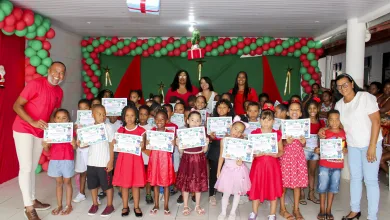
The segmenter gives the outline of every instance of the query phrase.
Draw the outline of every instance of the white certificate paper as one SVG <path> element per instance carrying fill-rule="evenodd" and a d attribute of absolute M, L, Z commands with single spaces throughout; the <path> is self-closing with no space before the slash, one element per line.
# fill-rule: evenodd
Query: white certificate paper
<path fill-rule="evenodd" d="M 248 140 L 252 142 L 253 146 L 253 154 L 262 154 L 260 153 L 269 154 L 277 154 L 278 152 L 278 145 L 277 134 L 275 133 L 264 133 L 262 134 L 251 134 L 248 136 Z"/>
<path fill-rule="evenodd" d="M 274 118 L 274 122 L 273 127 L 274 130 L 280 130 L 281 126 L 282 120 L 278 118 Z"/>
<path fill-rule="evenodd" d="M 128 153 L 140 156 L 141 150 L 141 145 L 140 145 L 142 141 L 142 136 L 136 135 L 127 134 L 119 133 L 115 133 L 115 137 L 116 143 L 114 146 L 114 151 L 117 152 Z"/>
<path fill-rule="evenodd" d="M 253 158 L 253 147 L 252 142 L 249 141 L 244 139 L 240 139 L 227 137 L 223 139 L 223 153 L 222 157 L 226 159 L 232 159 L 237 160 L 241 159 L 243 161 L 248 162 L 252 162 Z"/>
<path fill-rule="evenodd" d="M 171 117 L 170 121 L 175 124 L 180 128 L 185 127 L 184 116 L 184 114 L 182 114 L 174 113 Z"/>
<path fill-rule="evenodd" d="M 77 113 L 77 117 L 76 124 L 77 124 L 79 128 L 89 126 L 94 125 L 95 121 L 92 115 L 92 111 L 90 110 L 78 110 Z"/>
<path fill-rule="evenodd" d="M 289 119 L 291 120 L 282 120 L 282 127 L 281 125 L 282 131 L 282 138 L 286 140 L 287 136 L 291 136 L 294 138 L 299 138 L 302 136 L 306 138 L 309 138 L 310 136 L 310 119 L 303 119 L 293 120 Z"/>
<path fill-rule="evenodd" d="M 320 158 L 323 159 L 330 160 L 335 159 L 337 160 L 344 159 L 343 151 L 342 150 L 343 148 L 342 141 L 343 143 L 342 139 L 320 139 Z"/>
<path fill-rule="evenodd" d="M 127 105 L 127 99 L 125 98 L 103 98 L 102 101 L 102 105 L 105 107 L 107 116 L 121 116 L 122 109 Z"/>
<path fill-rule="evenodd" d="M 156 126 L 154 118 L 148 118 L 147 123 L 149 125 L 152 127 L 156 127 Z"/>
<path fill-rule="evenodd" d="M 222 137 L 226 136 L 225 135 L 230 133 L 230 127 L 232 124 L 232 118 L 230 117 L 208 117 L 207 120 L 207 134 L 209 134 L 213 132 L 215 132 L 216 136 L 221 138 Z"/>
<path fill-rule="evenodd" d="M 82 128 L 77 130 L 77 137 L 80 142 L 81 147 L 89 146 L 90 145 L 99 143 L 104 141 L 108 141 L 108 138 L 104 122 L 100 124 Z"/>
<path fill-rule="evenodd" d="M 48 127 L 44 132 L 44 141 L 48 143 L 71 143 L 73 138 L 73 123 L 48 123 Z"/>
<path fill-rule="evenodd" d="M 147 149 L 152 150 L 164 151 L 172 153 L 174 149 L 174 144 L 173 146 L 172 142 L 174 139 L 174 133 L 172 132 L 164 132 L 154 131 L 148 130 L 146 134 L 147 134 L 147 139 L 149 142 L 149 143 L 146 147 Z"/>
<path fill-rule="evenodd" d="M 315 148 L 318 147 L 318 135 L 314 134 L 312 134 L 311 133 L 310 138 L 306 139 L 306 150 L 313 151 L 314 151 Z"/>
<path fill-rule="evenodd" d="M 197 127 L 193 128 L 179 129 L 177 131 L 177 137 L 179 141 L 179 148 L 182 149 L 186 149 L 206 146 L 206 137 L 205 128 L 203 127 Z"/>
<path fill-rule="evenodd" d="M 206 123 L 207 117 L 207 110 L 199 110 L 199 112 L 201 116 L 201 124 L 203 127 Z"/>

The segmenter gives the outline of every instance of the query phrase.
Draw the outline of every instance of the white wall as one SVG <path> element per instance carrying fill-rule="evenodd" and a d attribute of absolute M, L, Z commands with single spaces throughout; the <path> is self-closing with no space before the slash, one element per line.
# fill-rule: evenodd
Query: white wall
<path fill-rule="evenodd" d="M 64 30 L 57 26 L 52 26 L 56 33 L 55 39 L 50 40 L 52 47 L 50 51 L 51 57 L 54 61 L 60 61 L 65 64 L 67 69 L 64 82 L 62 82 L 61 86 L 63 90 L 64 94 L 62 105 L 62 107 L 68 110 L 72 115 L 72 110 L 73 112 L 72 118 L 75 120 L 76 112 L 77 108 L 77 104 L 82 95 L 82 89 L 81 82 L 82 84 L 81 71 L 82 68 L 81 63 L 81 53 L 80 44 L 82 37 L 78 35 Z"/>

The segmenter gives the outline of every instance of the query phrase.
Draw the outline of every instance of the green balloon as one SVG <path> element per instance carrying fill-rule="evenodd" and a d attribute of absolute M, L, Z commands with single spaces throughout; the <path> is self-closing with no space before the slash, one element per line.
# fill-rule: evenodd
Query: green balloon
<path fill-rule="evenodd" d="M 210 52 L 206 52 L 205 56 L 211 56 L 211 53 Z"/>
<path fill-rule="evenodd" d="M 89 40 L 89 37 L 88 36 L 84 36 L 83 39 L 84 40 Z"/>
<path fill-rule="evenodd" d="M 87 51 L 86 47 L 82 47 L 81 49 L 82 53 L 87 52 Z"/>
<path fill-rule="evenodd" d="M 27 31 L 30 32 L 35 32 L 37 27 L 35 24 L 31 24 L 33 25 L 27 27 Z"/>
<path fill-rule="evenodd" d="M 42 59 L 46 58 L 48 55 L 48 51 L 47 51 L 43 49 L 41 51 L 40 49 L 37 53 L 37 57 L 38 56 Z"/>
<path fill-rule="evenodd" d="M 92 45 L 95 49 L 97 47 L 101 44 L 100 43 L 99 41 L 95 39 L 94 41 L 93 39 Z"/>
<path fill-rule="evenodd" d="M 130 53 L 131 56 L 136 56 L 137 54 L 135 50 L 131 50 Z M 142 54 L 142 50 L 141 48 L 141 52 Z"/>
<path fill-rule="evenodd" d="M 309 48 L 307 46 L 303 46 L 301 49 L 301 51 L 303 54 L 307 54 L 309 52 Z"/>
<path fill-rule="evenodd" d="M 47 29 L 45 30 L 49 30 L 51 26 L 51 22 L 50 19 L 46 18 L 45 18 L 42 23 L 42 27 L 43 26 Z"/>
<path fill-rule="evenodd" d="M 268 55 L 268 51 L 263 51 L 263 55 L 266 55 L 264 56 Z"/>
<path fill-rule="evenodd" d="M 211 44 L 213 41 L 212 37 L 206 37 L 206 39 L 205 40 L 207 44 Z"/>
<path fill-rule="evenodd" d="M 81 73 L 81 74 L 83 77 L 86 76 L 86 71 L 83 70 Z"/>
<path fill-rule="evenodd" d="M 130 39 L 125 39 L 124 42 L 125 47 L 126 46 L 130 45 L 131 42 Z"/>
<path fill-rule="evenodd" d="M 90 81 L 90 77 L 87 75 L 83 77 L 84 81 L 85 82 L 89 82 Z"/>
<path fill-rule="evenodd" d="M 232 41 L 231 42 L 232 46 L 236 46 L 238 42 L 239 41 L 235 38 L 234 38 L 230 40 Z"/>
<path fill-rule="evenodd" d="M 228 49 L 231 48 L 232 44 L 231 45 L 231 41 L 225 41 L 224 44 L 224 48 Z"/>
<path fill-rule="evenodd" d="M 239 56 L 242 56 L 243 54 L 243 50 L 239 49 L 237 52 L 238 57 Z"/>
<path fill-rule="evenodd" d="M 141 46 L 143 50 L 147 50 L 149 46 L 147 45 L 149 44 L 143 43 L 145 44 L 141 44 L 143 45 Z"/>
<path fill-rule="evenodd" d="M 309 82 L 310 86 L 311 86 L 315 83 L 317 82 L 313 79 L 310 79 Z"/>
<path fill-rule="evenodd" d="M 218 41 L 219 38 L 217 36 L 213 36 L 213 41 Z"/>
<path fill-rule="evenodd" d="M 268 51 L 269 56 L 270 55 L 274 55 L 275 53 L 275 49 L 274 48 L 270 48 Z"/>
<path fill-rule="evenodd" d="M 90 88 L 94 87 L 94 85 L 92 81 L 88 81 L 90 82 L 87 82 L 87 87 Z"/>
<path fill-rule="evenodd" d="M 187 38 L 183 36 L 183 37 L 180 38 L 180 43 L 182 44 L 186 44 L 187 42 Z"/>
<path fill-rule="evenodd" d="M 35 67 L 38 67 L 41 63 L 42 59 L 41 61 L 41 58 L 35 55 L 35 56 L 30 57 L 30 64 Z"/>
<path fill-rule="evenodd" d="M 294 53 L 295 58 L 296 57 L 300 57 L 301 55 L 301 51 L 299 50 L 295 50 Z"/>
<path fill-rule="evenodd" d="M 300 74 L 302 74 L 302 75 L 307 73 L 307 69 L 305 67 L 301 67 L 300 70 Z"/>
<path fill-rule="evenodd" d="M 309 81 L 311 79 L 311 75 L 307 73 L 306 72 L 303 76 L 303 78 L 305 81 Z"/>
<path fill-rule="evenodd" d="M 307 59 L 310 61 L 314 60 L 315 58 L 315 57 L 314 53 L 308 53 L 307 55 Z"/>
<path fill-rule="evenodd" d="M 170 43 L 166 45 L 166 49 L 169 51 L 172 51 L 174 48 L 174 46 Z"/>
<path fill-rule="evenodd" d="M 311 66 L 315 68 L 318 66 L 318 61 L 316 60 L 312 60 L 310 63 Z"/>
<path fill-rule="evenodd" d="M 95 71 L 99 69 L 98 68 L 97 64 L 93 63 L 95 64 L 93 64 L 90 66 L 91 70 Z"/>
<path fill-rule="evenodd" d="M 238 42 L 242 42 L 244 39 L 244 38 L 240 36 L 237 38 Z"/>
<path fill-rule="evenodd" d="M 42 37 L 45 36 L 45 35 L 47 31 L 47 29 L 43 26 L 39 26 L 37 29 L 37 35 L 38 37 Z"/>
<path fill-rule="evenodd" d="M 90 53 L 88 52 L 84 52 L 83 55 L 84 58 L 86 59 L 90 57 Z"/>
<path fill-rule="evenodd" d="M 293 55 L 293 53 L 288 53 L 288 55 L 286 56 L 292 57 Z"/>
<path fill-rule="evenodd" d="M 121 42 L 121 41 L 117 43 L 117 47 L 118 49 L 122 49 L 125 45 L 124 46 L 124 42 Z"/>
<path fill-rule="evenodd" d="M 320 68 L 317 66 L 316 68 L 315 66 L 315 71 L 318 72 L 320 72 Z"/>
<path fill-rule="evenodd" d="M 294 45 L 295 41 L 294 38 L 289 38 L 288 40 L 290 45 L 292 45 L 290 46 Z"/>
<path fill-rule="evenodd" d="M 90 65 L 94 63 L 92 58 L 87 58 L 86 61 L 87 64 Z"/>
<path fill-rule="evenodd" d="M 29 32 L 27 32 L 27 28 L 26 28 L 22 30 L 15 30 L 15 35 L 19 36 L 20 37 L 27 36 L 25 35 Z"/>
<path fill-rule="evenodd" d="M 47 74 L 48 68 L 47 66 L 43 65 L 39 65 L 36 69 L 37 73 L 38 73 L 42 75 L 43 75 Z"/>
<path fill-rule="evenodd" d="M 27 47 L 25 50 L 25 55 L 30 58 L 31 58 L 31 57 L 36 55 L 36 51 L 30 47 Z"/>
<path fill-rule="evenodd" d="M 264 44 L 264 40 L 262 38 L 258 38 L 256 41 L 256 45 L 258 46 L 262 46 Z"/>
<path fill-rule="evenodd" d="M 13 9 L 13 4 L 11 2 L 7 0 L 4 0 L 0 2 L 0 9 L 4 12 L 5 16 L 6 16 L 10 15 Z"/>
<path fill-rule="evenodd" d="M 155 51 L 155 54 L 154 52 L 155 57 L 159 58 L 160 56 L 161 58 L 161 52 L 159 51 Z"/>
<path fill-rule="evenodd" d="M 211 54 L 213 56 L 218 56 L 218 54 L 219 54 L 217 49 L 212 49 Z"/>
<path fill-rule="evenodd" d="M 276 53 L 281 53 L 283 51 L 283 47 L 281 45 L 277 45 L 275 48 Z"/>
<path fill-rule="evenodd" d="M 86 94 L 83 94 L 82 97 L 84 100 L 86 98 Z"/>
<path fill-rule="evenodd" d="M 100 77 L 102 72 L 100 71 L 102 70 L 97 69 L 99 70 L 95 70 L 94 72 L 94 76 L 95 75 L 98 77 Z"/>
<path fill-rule="evenodd" d="M 30 32 L 32 33 L 28 32 L 26 35 L 26 38 L 29 39 L 34 39 L 36 36 L 36 32 Z"/>
<path fill-rule="evenodd" d="M 1 9 L 0 11 L 0 22 L 3 21 L 6 15 L 5 14 Z M 1 3 L 0 2 L 0 4 L 1 4 Z"/>
<path fill-rule="evenodd" d="M 161 48 L 160 52 L 162 53 L 160 54 L 164 56 L 168 54 L 168 50 L 165 48 Z"/>
<path fill-rule="evenodd" d="M 42 171 L 42 167 L 39 163 L 35 170 L 35 174 L 38 174 Z"/>
<path fill-rule="evenodd" d="M 148 41 L 148 45 L 150 46 L 154 46 L 156 42 L 155 41 L 153 38 L 149 38 Z"/>
<path fill-rule="evenodd" d="M 307 46 L 310 48 L 314 48 L 315 46 L 315 42 L 311 40 L 309 42 L 308 40 Z"/>
<path fill-rule="evenodd" d="M 118 47 L 116 45 L 112 45 L 110 48 L 112 53 L 114 53 L 118 51 Z"/>
<path fill-rule="evenodd" d="M 99 90 L 95 87 L 92 87 L 91 89 L 91 93 L 94 93 L 92 94 L 97 95 L 98 91 Z"/>
<path fill-rule="evenodd" d="M 219 53 L 223 53 L 225 50 L 224 46 L 220 45 L 220 47 L 219 45 L 217 49 Z"/>
<path fill-rule="evenodd" d="M 187 52 L 181 52 L 180 56 L 183 58 L 187 57 Z"/>
<path fill-rule="evenodd" d="M 286 49 L 286 47 L 287 49 L 290 45 L 288 40 L 284 40 L 282 43 L 282 47 Z"/>
<path fill-rule="evenodd" d="M 162 38 L 160 37 L 156 37 L 155 39 L 156 43 L 161 43 L 162 42 Z"/>
<path fill-rule="evenodd" d="M 315 47 L 316 49 L 320 49 L 322 46 L 322 42 L 320 41 L 316 41 L 315 43 Z"/>
<path fill-rule="evenodd" d="M 141 47 L 136 47 L 135 51 L 137 55 L 141 55 L 143 51 Z"/>
<path fill-rule="evenodd" d="M 251 50 L 249 46 L 245 46 L 243 50 L 244 54 L 249 54 Z"/>
<path fill-rule="evenodd" d="M 29 40 L 27 43 L 28 46 L 31 47 L 33 42 L 32 40 Z"/>
<path fill-rule="evenodd" d="M 94 47 L 92 45 L 88 45 L 86 48 L 88 52 L 93 52 L 94 51 Z"/>
<path fill-rule="evenodd" d="M 203 40 L 202 39 L 199 43 L 200 48 L 205 48 L 206 46 L 206 42 Z"/>
<path fill-rule="evenodd" d="M 173 44 L 175 48 L 179 48 L 181 44 L 179 40 L 175 40 Z"/>
<path fill-rule="evenodd" d="M 105 51 L 106 55 L 112 55 L 112 52 L 110 48 L 107 48 Z"/>
<path fill-rule="evenodd" d="M 251 50 L 255 50 L 257 48 L 257 44 L 255 43 L 251 43 L 250 46 L 249 46 Z"/>
<path fill-rule="evenodd" d="M 267 36 L 262 39 L 264 39 L 264 43 L 269 43 L 271 40 L 271 38 Z"/>
<path fill-rule="evenodd" d="M 132 37 L 131 40 L 131 42 L 135 42 L 139 39 L 136 37 Z"/>
<path fill-rule="evenodd" d="M 32 41 L 31 47 L 35 50 L 37 51 L 41 50 L 43 46 L 42 42 L 38 40 L 33 40 L 35 41 Z"/>
<path fill-rule="evenodd" d="M 103 44 L 106 40 L 106 37 L 100 37 L 99 42 L 101 43 L 99 44 Z"/>

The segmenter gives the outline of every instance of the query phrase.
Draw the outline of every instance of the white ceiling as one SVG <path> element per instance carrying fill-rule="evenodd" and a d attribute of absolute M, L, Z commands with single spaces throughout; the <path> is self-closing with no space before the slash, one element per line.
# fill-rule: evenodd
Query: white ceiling
<path fill-rule="evenodd" d="M 125 0 L 10 0 L 16 4 L 28 8 L 51 18 L 55 24 L 65 29 L 84 36 L 189 36 L 189 15 L 193 13 L 198 28 L 203 36 L 260 36 L 287 37 L 292 36 L 301 37 L 316 36 L 346 23 L 347 18 L 360 17 L 389 3 L 389 0 L 256 0 L 161 0 L 160 15 L 152 15 L 129 12 Z"/>

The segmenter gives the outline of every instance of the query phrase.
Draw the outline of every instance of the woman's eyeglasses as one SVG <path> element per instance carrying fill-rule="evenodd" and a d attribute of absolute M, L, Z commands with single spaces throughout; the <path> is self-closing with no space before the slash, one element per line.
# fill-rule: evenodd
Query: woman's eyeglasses
<path fill-rule="evenodd" d="M 341 90 L 342 88 L 345 89 L 349 87 L 348 82 L 343 83 L 345 84 L 339 85 L 336 86 L 337 90 Z"/>

